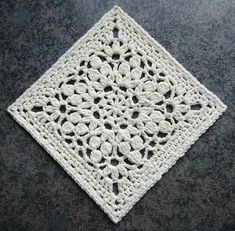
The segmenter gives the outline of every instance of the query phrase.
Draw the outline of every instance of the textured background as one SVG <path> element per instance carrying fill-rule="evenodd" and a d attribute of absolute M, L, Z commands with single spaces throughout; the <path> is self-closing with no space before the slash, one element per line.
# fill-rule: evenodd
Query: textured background
<path fill-rule="evenodd" d="M 235 137 L 235 75 L 235 1 L 217 0 L 184 0 L 172 0 L 168 1 L 158 0 L 121 1 L 37 0 L 0 0 L 0 152 L 0 231 L 38 231 L 54 231 L 77 230 L 83 231 L 100 230 L 138 230 L 149 231 L 156 230 L 161 231 L 166 230 L 229 231 L 235 230 Z M 32 137 L 11 118 L 6 112 L 7 106 L 11 103 L 45 72 L 61 55 L 115 4 L 119 5 L 156 39 L 202 83 L 217 95 L 228 107 L 227 111 L 195 144 L 187 153 L 134 207 L 120 223 L 114 225 L 95 203 L 75 183 Z"/>

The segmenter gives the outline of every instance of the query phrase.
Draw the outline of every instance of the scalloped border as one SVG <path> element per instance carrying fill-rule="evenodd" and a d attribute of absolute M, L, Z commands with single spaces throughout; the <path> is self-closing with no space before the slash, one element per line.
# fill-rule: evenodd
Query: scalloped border
<path fill-rule="evenodd" d="M 228 107 L 214 94 L 210 91 L 203 85 L 188 71 L 163 47 L 146 31 L 133 19 L 128 15 L 118 6 L 114 6 L 111 10 L 104 14 L 102 18 L 89 29 L 85 35 L 84 35 L 72 45 L 72 47 L 65 52 L 40 78 L 25 91 L 22 95 L 18 97 L 16 101 L 7 108 L 7 110 L 18 123 L 29 132 L 32 137 L 51 155 L 72 178 L 103 210 L 114 223 L 118 223 L 133 207 L 146 193 L 149 189 L 155 185 L 162 177 L 162 175 L 166 174 L 169 170 L 175 163 L 180 158 L 184 156 L 189 148 L 195 143 L 202 134 L 206 132 L 223 113 Z M 138 196 L 135 197 L 130 204 L 128 208 L 118 218 L 113 216 L 103 205 L 100 201 L 95 198 L 95 195 L 92 195 L 86 187 L 86 186 L 82 184 L 68 168 L 57 158 L 52 149 L 50 149 L 40 136 L 34 135 L 38 132 L 30 125 L 28 125 L 26 121 L 18 114 L 14 112 L 14 108 L 22 97 L 26 96 L 36 85 L 42 81 L 53 68 L 57 66 L 65 59 L 66 55 L 70 53 L 77 44 L 81 42 L 93 32 L 96 28 L 96 26 L 100 25 L 112 11 L 116 11 L 123 16 L 132 24 L 137 28 L 139 33 L 141 33 L 154 45 L 164 53 L 165 53 L 170 60 L 183 72 L 193 80 L 195 84 L 202 88 L 205 92 L 213 98 L 219 103 L 221 107 L 217 114 L 208 122 L 206 127 L 199 132 L 195 134 L 188 144 L 180 153 L 173 163 L 168 165 L 168 169 L 160 175 L 158 174 L 152 175 L 151 179 L 143 190 L 138 192 Z"/>

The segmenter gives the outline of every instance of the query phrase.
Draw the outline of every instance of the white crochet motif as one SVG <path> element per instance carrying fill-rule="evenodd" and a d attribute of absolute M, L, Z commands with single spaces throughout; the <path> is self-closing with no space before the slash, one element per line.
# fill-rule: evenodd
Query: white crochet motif
<path fill-rule="evenodd" d="M 217 97 L 203 86 L 172 57 L 163 47 L 154 40 L 132 19 L 116 6 L 110 11 L 104 15 L 102 19 L 68 50 L 52 67 L 15 102 L 7 109 L 13 116 L 50 154 L 67 172 L 102 208 L 114 222 L 118 222 L 146 192 L 151 187 L 162 177 L 189 148 L 198 138 L 222 113 L 227 108 Z"/>

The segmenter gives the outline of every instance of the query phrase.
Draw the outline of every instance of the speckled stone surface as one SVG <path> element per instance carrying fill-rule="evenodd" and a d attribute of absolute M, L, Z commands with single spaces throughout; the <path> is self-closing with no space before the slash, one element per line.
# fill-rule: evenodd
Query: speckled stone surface
<path fill-rule="evenodd" d="M 69 0 L 65 1 L 59 0 L 24 1 L 0 0 L 0 132 L 0 231 L 58 231 L 73 230 L 86 231 L 99 230 L 150 231 L 154 230 L 163 231 L 168 230 L 226 231 L 235 230 L 235 96 L 235 1 L 217 0 L 172 0 L 107 1 L 103 0 L 89 1 Z M 187 153 L 134 207 L 116 226 L 95 203 L 64 171 L 34 139 L 7 114 L 6 108 L 35 81 L 79 38 L 106 12 L 116 4 L 120 6 L 157 40 L 203 84 L 216 94 L 229 107 L 224 114 L 195 144 Z"/>

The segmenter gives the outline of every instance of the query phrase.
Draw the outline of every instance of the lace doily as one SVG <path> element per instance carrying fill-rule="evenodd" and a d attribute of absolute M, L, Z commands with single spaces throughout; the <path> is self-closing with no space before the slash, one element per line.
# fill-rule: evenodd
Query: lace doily
<path fill-rule="evenodd" d="M 159 180 L 206 130 L 210 127 L 227 107 L 211 92 L 202 85 L 186 70 L 159 44 L 132 19 L 116 5 L 112 10 L 105 14 L 102 19 L 81 38 L 34 84 L 7 109 L 11 114 L 48 152 L 83 189 L 87 192 L 115 223 L 119 221 L 146 192 L 150 188 Z"/>

